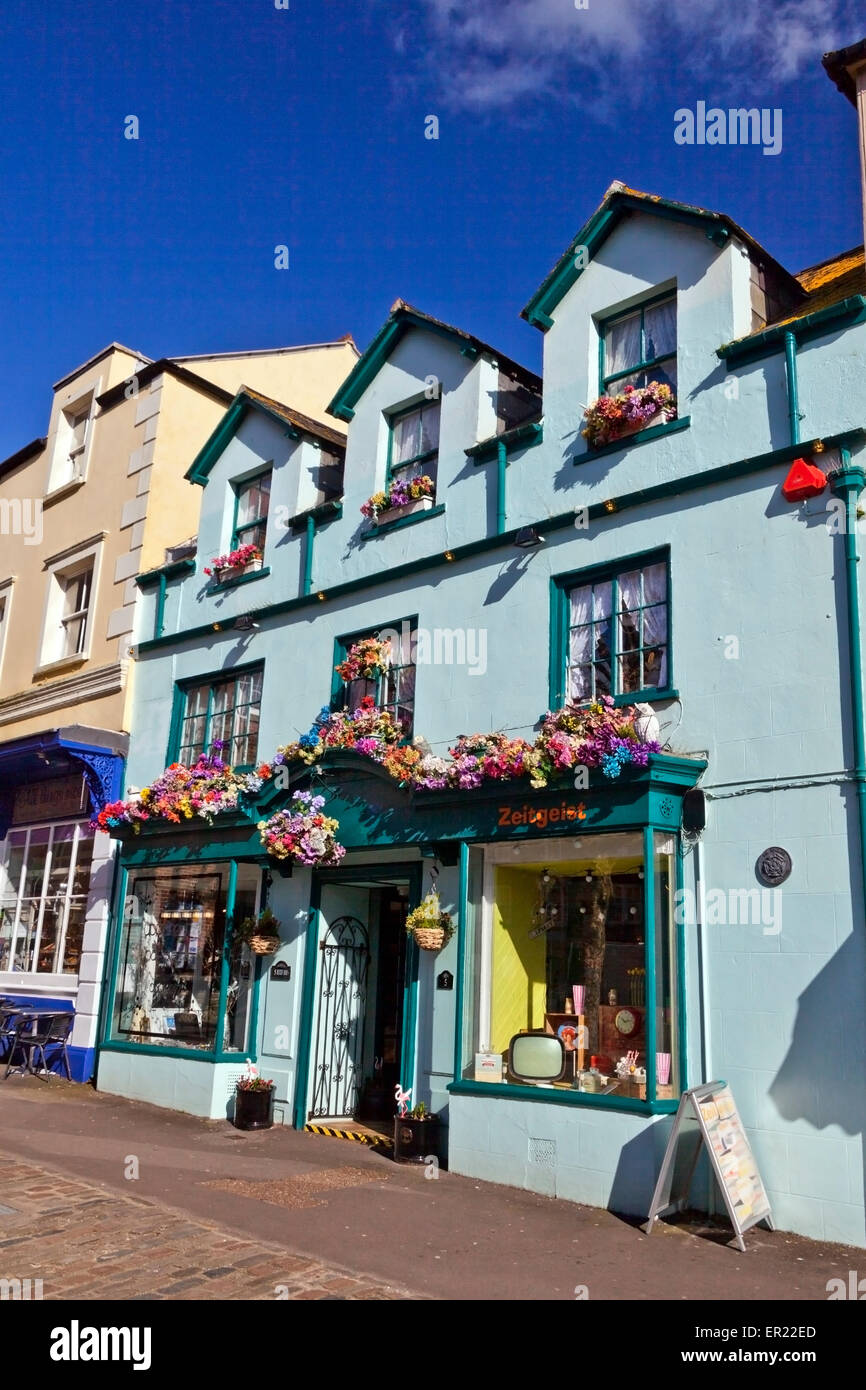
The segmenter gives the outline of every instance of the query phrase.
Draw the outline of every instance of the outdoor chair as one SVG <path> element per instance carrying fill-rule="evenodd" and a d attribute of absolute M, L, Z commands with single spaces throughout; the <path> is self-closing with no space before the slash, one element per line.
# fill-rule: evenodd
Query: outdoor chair
<path fill-rule="evenodd" d="M 67 1079 L 72 1080 L 67 1050 L 74 1017 L 71 1012 L 48 1013 L 19 1020 L 15 1029 L 4 1079 L 8 1077 L 12 1069 L 16 1054 L 20 1050 L 24 1055 L 24 1063 L 19 1065 L 19 1070 L 36 1075 L 37 1071 L 33 1064 L 34 1058 L 41 1063 L 41 1070 L 50 1071 L 49 1052 L 59 1053 L 61 1063 L 65 1069 Z"/>
<path fill-rule="evenodd" d="M 4 1055 L 15 1034 L 20 1007 L 10 1002 L 0 1002 L 0 1055 Z"/>

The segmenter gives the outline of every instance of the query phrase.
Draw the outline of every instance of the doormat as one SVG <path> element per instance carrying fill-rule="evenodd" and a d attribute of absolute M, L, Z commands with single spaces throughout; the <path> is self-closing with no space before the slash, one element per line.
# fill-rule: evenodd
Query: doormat
<path fill-rule="evenodd" d="M 253 1181 L 241 1179 L 224 1179 L 205 1182 L 204 1186 L 289 1208 L 307 1208 L 327 1204 L 319 1195 L 329 1191 L 382 1182 L 382 1174 L 366 1169 L 345 1167 L 334 1169 L 323 1169 L 290 1178 L 262 1181 Z"/>
<path fill-rule="evenodd" d="M 386 1153 L 392 1156 L 394 1148 L 394 1140 L 393 1135 L 384 1134 L 367 1127 L 345 1129 L 317 1123 L 311 1122 L 304 1125 L 304 1132 L 309 1132 L 323 1136 L 358 1142 L 367 1146 L 374 1152 Z"/>

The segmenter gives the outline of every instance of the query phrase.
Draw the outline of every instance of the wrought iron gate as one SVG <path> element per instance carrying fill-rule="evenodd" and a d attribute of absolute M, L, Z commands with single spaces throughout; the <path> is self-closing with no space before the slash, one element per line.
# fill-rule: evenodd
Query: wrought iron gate
<path fill-rule="evenodd" d="M 367 929 L 358 918 L 342 915 L 330 924 L 320 945 L 321 959 L 319 998 L 315 1038 L 313 1096 L 309 1118 L 353 1116 L 357 1107 L 360 1083 L 364 1035 L 366 989 L 370 955 Z"/>

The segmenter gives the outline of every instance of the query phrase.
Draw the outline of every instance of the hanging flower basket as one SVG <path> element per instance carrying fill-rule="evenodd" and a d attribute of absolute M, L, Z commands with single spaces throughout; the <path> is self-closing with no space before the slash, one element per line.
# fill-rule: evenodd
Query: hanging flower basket
<path fill-rule="evenodd" d="M 248 917 L 243 920 L 236 932 L 236 939 L 248 946 L 253 955 L 272 956 L 279 949 L 280 941 L 279 933 L 280 923 L 275 917 L 270 907 L 266 907 L 257 917 Z"/>
<path fill-rule="evenodd" d="M 451 914 L 442 909 L 438 892 L 434 889 L 429 892 L 419 905 L 408 914 L 406 922 L 407 933 L 412 936 L 420 949 L 428 951 L 440 951 L 454 933 L 454 926 Z"/>
<path fill-rule="evenodd" d="M 281 860 L 288 859 L 300 865 L 329 866 L 338 864 L 345 854 L 345 848 L 336 841 L 339 825 L 336 819 L 321 814 L 326 800 L 307 791 L 297 791 L 293 795 L 289 808 L 278 812 L 269 819 L 258 823 L 260 837 L 269 854 Z"/>
<path fill-rule="evenodd" d="M 344 660 L 336 665 L 335 671 L 346 684 L 360 679 L 375 680 L 384 675 L 391 663 L 391 643 L 389 638 L 383 641 L 375 637 L 367 637 L 350 646 Z"/>

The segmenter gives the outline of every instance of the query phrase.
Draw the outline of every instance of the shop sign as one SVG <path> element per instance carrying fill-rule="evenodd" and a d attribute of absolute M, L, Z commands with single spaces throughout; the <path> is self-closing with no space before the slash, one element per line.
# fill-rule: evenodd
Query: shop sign
<path fill-rule="evenodd" d="M 291 979 L 291 966 L 284 961 L 279 961 L 272 966 L 270 972 L 270 979 L 278 981 L 286 981 Z"/>
<path fill-rule="evenodd" d="M 507 805 L 498 807 L 498 828 L 504 828 L 523 825 L 532 825 L 545 830 L 549 825 L 575 823 L 586 819 L 586 806 L 584 802 L 576 804 L 563 801 L 559 805 L 549 806 L 534 806 L 527 803 L 517 807 Z"/>
<path fill-rule="evenodd" d="M 73 775 L 32 782 L 16 790 L 13 804 L 12 824 L 17 825 L 44 820 L 54 820 L 78 816 L 84 812 L 86 789 L 82 773 Z"/>

